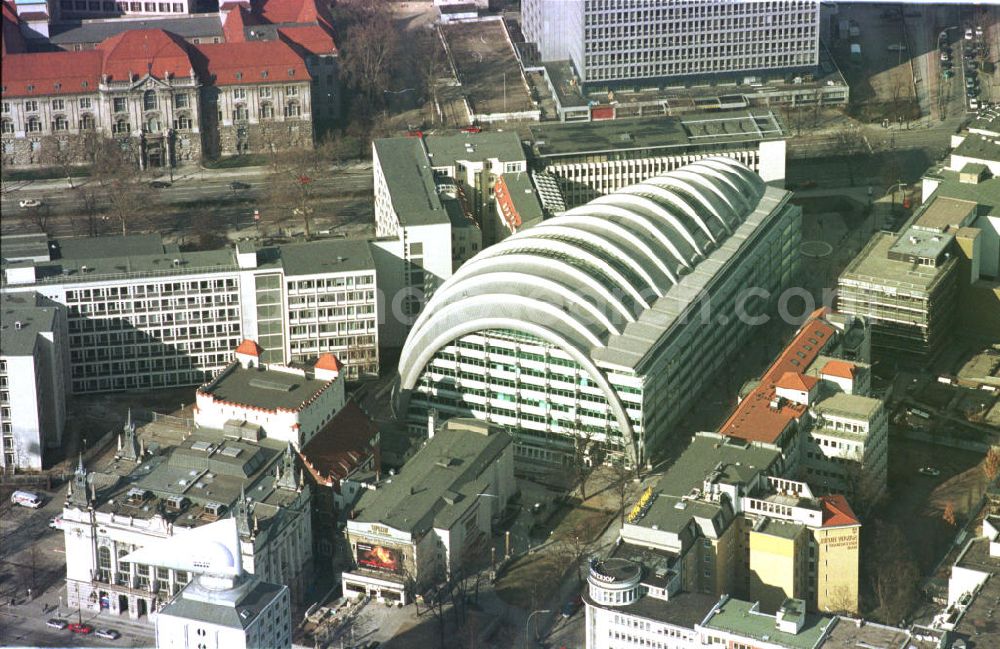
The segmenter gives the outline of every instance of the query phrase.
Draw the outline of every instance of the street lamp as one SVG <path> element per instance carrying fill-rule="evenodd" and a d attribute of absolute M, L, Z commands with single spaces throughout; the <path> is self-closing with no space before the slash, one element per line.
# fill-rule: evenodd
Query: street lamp
<path fill-rule="evenodd" d="M 530 613 L 526 621 L 525 634 L 525 649 L 529 649 L 529 633 L 530 623 L 533 616 L 539 613 L 549 613 L 552 611 L 548 609 L 539 609 L 541 610 L 536 610 Z"/>

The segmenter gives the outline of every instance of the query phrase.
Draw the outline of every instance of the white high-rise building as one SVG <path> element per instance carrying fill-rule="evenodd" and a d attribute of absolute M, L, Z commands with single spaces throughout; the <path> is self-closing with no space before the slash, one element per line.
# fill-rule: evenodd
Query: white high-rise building
<path fill-rule="evenodd" d="M 570 60 L 583 83 L 603 84 L 733 73 L 815 67 L 819 60 L 820 3 L 816 0 L 779 0 L 767 2 L 742 2 L 710 0 L 522 0 L 522 24 L 526 39 L 537 44 L 543 62 Z"/>
<path fill-rule="evenodd" d="M 42 469 L 45 449 L 61 445 L 65 417 L 65 384 L 68 365 L 65 343 L 66 320 L 65 311 L 56 305 L 43 306 L 33 293 L 14 296 L 0 296 L 0 415 L 1 437 L 0 470 Z"/>

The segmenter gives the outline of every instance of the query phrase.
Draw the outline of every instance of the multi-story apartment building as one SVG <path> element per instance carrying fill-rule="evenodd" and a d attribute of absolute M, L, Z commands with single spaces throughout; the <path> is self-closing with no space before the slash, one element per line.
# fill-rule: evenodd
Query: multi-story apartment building
<path fill-rule="evenodd" d="M 494 180 L 506 174 L 527 174 L 527 159 L 517 135 L 512 133 L 488 133 L 380 139 L 373 142 L 373 162 L 376 235 L 379 239 L 373 243 L 373 253 L 378 256 L 380 268 L 385 268 L 381 278 L 391 303 L 386 305 L 388 316 L 380 336 L 385 346 L 398 347 L 403 344 L 408 328 L 435 290 L 463 263 L 483 247 L 485 237 L 501 213 L 493 198 Z"/>
<path fill-rule="evenodd" d="M 872 394 L 869 359 L 871 342 L 870 328 L 864 320 L 822 309 L 813 314 L 760 378 L 749 383 L 741 393 L 738 405 L 718 430 L 721 434 L 754 443 L 764 443 L 781 449 L 786 461 L 787 475 L 800 477 L 821 493 L 840 492 L 871 505 L 886 489 L 888 438 L 888 412 L 883 398 Z"/>
<path fill-rule="evenodd" d="M 681 0 L 660 0 L 652 2 L 633 2 L 628 0 L 525 0 L 522 6 L 522 23 L 526 40 L 537 44 L 542 62 L 570 60 L 583 84 L 607 86 L 619 84 L 654 83 L 698 76 L 747 73 L 756 71 L 804 69 L 817 66 L 819 61 L 820 3 L 814 0 L 782 0 L 774 2 L 689 2 Z"/>
<path fill-rule="evenodd" d="M 88 136 L 115 137 L 132 148 L 139 165 L 157 167 L 173 166 L 202 158 L 313 145 L 314 121 L 330 120 L 339 114 L 336 49 L 328 16 L 313 0 L 271 0 L 251 12 L 241 6 L 229 6 L 219 13 L 222 24 L 218 36 L 185 38 L 152 22 L 138 27 L 126 19 L 100 30 L 96 24 L 74 37 L 74 51 L 28 52 L 17 46 L 3 52 L 2 160 L 6 166 L 52 165 L 55 151 L 69 149 L 81 162 L 86 159 Z M 185 26 L 164 23 L 164 27 L 186 32 Z"/>
<path fill-rule="evenodd" d="M 0 415 L 0 470 L 4 473 L 26 469 L 42 470 L 47 448 L 59 448 L 62 440 L 66 412 L 65 399 L 68 364 L 66 341 L 66 310 L 57 305 L 47 305 L 34 294 L 0 295 Z"/>
<path fill-rule="evenodd" d="M 453 418 L 437 428 L 435 420 L 428 423 L 430 438 L 405 465 L 400 472 L 363 494 L 348 521 L 346 531 L 355 567 L 341 575 L 345 596 L 368 595 L 390 602 L 409 603 L 412 597 L 454 575 L 473 557 L 481 554 L 490 543 L 493 522 L 504 510 L 515 489 L 512 440 L 506 432 L 481 421 Z"/>
<path fill-rule="evenodd" d="M 137 619 L 157 611 L 191 581 L 191 573 L 154 560 L 143 563 L 126 560 L 125 556 L 152 543 L 230 516 L 236 519 L 242 566 L 261 580 L 290 586 L 293 601 L 298 601 L 312 582 L 311 490 L 305 483 L 291 444 L 257 437 L 245 426 L 235 430 L 194 430 L 177 446 L 161 448 L 157 454 L 144 453 L 144 443 L 137 443 L 134 426 L 127 426 L 118 460 L 101 472 L 90 473 L 80 464 L 70 485 L 60 524 L 66 542 L 68 606 L 93 611 L 105 610 Z"/>
<path fill-rule="evenodd" d="M 255 339 L 262 349 L 262 363 L 300 362 L 330 351 L 344 361 L 349 380 L 378 373 L 378 309 L 375 266 L 366 242 L 328 240 L 259 249 L 243 241 L 234 249 L 182 253 L 151 235 L 58 241 L 52 249 L 58 255 L 47 261 L 23 261 L 4 264 L 3 295 L 39 294 L 67 309 L 70 389 L 75 393 L 200 384 L 230 364 L 231 351 L 245 338 Z"/>
<path fill-rule="evenodd" d="M 739 162 L 726 158 L 710 158 L 610 194 L 511 236 L 468 261 L 439 288 L 411 330 L 399 362 L 404 411 L 413 430 L 423 430 L 430 408 L 444 416 L 474 416 L 508 428 L 514 434 L 519 458 L 560 465 L 579 444 L 594 445 L 634 462 L 645 462 L 655 447 L 667 443 L 670 429 L 750 332 L 747 318 L 736 318 L 738 299 L 747 286 L 758 286 L 775 298 L 797 273 L 801 215 L 784 190 L 770 187 Z M 751 307 L 767 312 L 772 302 L 763 298 Z"/>
<path fill-rule="evenodd" d="M 715 433 L 700 433 L 656 485 L 649 488 L 628 514 L 620 534 L 624 547 L 621 552 L 654 552 L 662 555 L 676 587 L 693 593 L 728 594 L 758 602 L 766 611 L 777 611 L 787 598 L 802 599 L 815 611 L 858 611 L 860 523 L 843 495 L 815 497 L 806 483 L 781 477 L 794 471 L 775 445 L 729 440 Z"/>
<path fill-rule="evenodd" d="M 736 113 L 694 114 L 682 117 L 643 118 L 580 124 L 566 123 L 528 126 L 534 160 L 539 169 L 557 178 L 566 207 L 573 207 L 704 158 L 719 155 L 736 159 L 756 173 L 768 184 L 782 186 L 785 177 L 786 137 L 782 124 L 772 111 L 749 111 Z"/>

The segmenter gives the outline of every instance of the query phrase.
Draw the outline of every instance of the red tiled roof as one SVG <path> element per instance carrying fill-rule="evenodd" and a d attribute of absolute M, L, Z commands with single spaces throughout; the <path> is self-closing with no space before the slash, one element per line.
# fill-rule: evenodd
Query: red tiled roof
<path fill-rule="evenodd" d="M 375 457 L 375 468 L 379 466 L 379 446 L 376 440 L 378 429 L 375 423 L 360 407 L 354 400 L 350 400 L 344 406 L 324 428 L 320 431 L 305 445 L 300 454 L 306 467 L 317 481 L 336 488 L 340 480 L 349 476 L 371 458 Z"/>
<path fill-rule="evenodd" d="M 95 93 L 101 78 L 102 54 L 96 51 L 82 51 L 80 52 L 55 52 L 11 54 L 2 57 L 2 73 L 3 93 L 5 97 L 16 97 Z"/>
<path fill-rule="evenodd" d="M 227 43 L 243 42 L 246 40 L 244 31 L 246 23 L 245 18 L 245 10 L 242 5 L 235 5 L 223 17 L 223 34 Z"/>
<path fill-rule="evenodd" d="M 324 6 L 316 0 L 266 0 L 256 8 L 256 12 L 265 22 L 273 24 L 292 23 L 323 23 L 329 26 L 332 25 L 332 19 Z"/>
<path fill-rule="evenodd" d="M 846 361 L 836 360 L 830 360 L 825 364 L 820 373 L 823 374 L 848 379 L 853 379 L 857 368 L 854 364 Z"/>
<path fill-rule="evenodd" d="M 258 344 L 254 341 L 250 339 L 244 339 L 236 349 L 235 352 L 241 354 L 257 356 L 261 355 L 262 351 Z"/>
<path fill-rule="evenodd" d="M 859 525 L 860 522 L 846 499 L 843 495 L 837 494 L 830 494 L 832 495 L 821 496 L 820 499 L 823 509 L 823 527 L 829 527 Z"/>
<path fill-rule="evenodd" d="M 814 377 L 804 375 L 798 372 L 785 372 L 775 383 L 775 387 L 785 389 L 807 392 L 811 390 L 819 381 Z"/>
<path fill-rule="evenodd" d="M 329 353 L 323 353 L 318 359 L 314 366 L 315 368 L 329 370 L 338 372 L 342 370 L 343 366 L 342 362 L 333 354 Z"/>
<path fill-rule="evenodd" d="M 311 80 L 302 57 L 282 40 L 199 45 L 192 46 L 204 57 L 204 71 L 207 76 L 206 82 L 219 86 L 265 83 L 307 82 Z"/>
<path fill-rule="evenodd" d="M 337 48 L 332 34 L 324 27 L 318 24 L 308 25 L 281 27 L 277 30 L 279 37 L 289 43 L 297 45 L 305 49 L 309 54 L 318 55 L 327 55 L 337 53 Z"/>
<path fill-rule="evenodd" d="M 776 443 L 790 423 L 802 415 L 807 410 L 803 404 L 784 402 L 777 408 L 772 408 L 771 404 L 775 397 L 775 387 L 786 373 L 799 374 L 811 364 L 836 332 L 830 324 L 818 318 L 827 312 L 818 309 L 800 330 L 795 337 L 764 374 L 759 385 L 743 399 L 719 430 L 721 434 L 757 442 Z"/>
<path fill-rule="evenodd" d="M 160 29 L 137 29 L 123 32 L 109 38 L 97 45 L 97 50 L 104 52 L 103 74 L 109 75 L 112 80 L 128 80 L 130 73 L 142 77 L 148 73 L 157 78 L 163 79 L 170 75 L 178 77 L 188 77 L 193 66 L 189 56 L 187 43 L 178 36 Z"/>

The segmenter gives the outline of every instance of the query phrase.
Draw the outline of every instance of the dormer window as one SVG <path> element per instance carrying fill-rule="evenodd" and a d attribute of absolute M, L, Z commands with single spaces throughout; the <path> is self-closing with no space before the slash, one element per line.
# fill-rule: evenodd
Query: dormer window
<path fill-rule="evenodd" d="M 59 90 L 61 89 L 61 84 L 60 82 L 56 82 L 54 85 L 54 90 L 58 91 Z"/>
<path fill-rule="evenodd" d="M 268 76 L 268 72 L 267 70 L 263 70 L 262 72 L 261 70 L 261 77 L 263 78 L 267 78 Z"/>
<path fill-rule="evenodd" d="M 34 85 L 32 84 L 28 84 L 26 88 L 27 92 L 33 92 L 34 90 Z"/>
<path fill-rule="evenodd" d="M 295 75 L 295 68 L 289 68 L 288 71 L 288 76 L 290 77 L 294 77 Z"/>
<path fill-rule="evenodd" d="M 235 78 L 238 80 L 242 80 L 243 76 L 243 73 L 241 72 L 236 72 L 235 74 Z"/>

